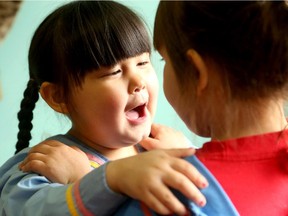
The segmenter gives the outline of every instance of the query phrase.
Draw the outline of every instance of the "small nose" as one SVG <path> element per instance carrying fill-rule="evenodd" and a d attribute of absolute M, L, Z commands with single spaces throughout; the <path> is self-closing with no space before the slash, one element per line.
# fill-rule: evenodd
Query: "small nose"
<path fill-rule="evenodd" d="M 129 92 L 130 94 L 137 93 L 146 88 L 145 80 L 144 80 L 142 76 L 138 74 L 133 74 L 135 75 L 131 76 L 129 84 Z"/>

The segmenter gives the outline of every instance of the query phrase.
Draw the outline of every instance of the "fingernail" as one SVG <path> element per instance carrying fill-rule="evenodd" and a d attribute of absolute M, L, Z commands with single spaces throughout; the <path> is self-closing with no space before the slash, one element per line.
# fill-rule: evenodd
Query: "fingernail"
<path fill-rule="evenodd" d="M 209 185 L 207 181 L 203 180 L 201 184 L 202 188 L 205 188 L 209 186 L 207 185 Z"/>
<path fill-rule="evenodd" d="M 202 201 L 198 202 L 198 204 L 201 208 L 202 207 L 205 205 L 205 201 L 204 200 L 200 200 Z"/>
<path fill-rule="evenodd" d="M 186 213 L 182 216 L 191 216 L 191 215 L 188 209 L 186 207 Z"/>

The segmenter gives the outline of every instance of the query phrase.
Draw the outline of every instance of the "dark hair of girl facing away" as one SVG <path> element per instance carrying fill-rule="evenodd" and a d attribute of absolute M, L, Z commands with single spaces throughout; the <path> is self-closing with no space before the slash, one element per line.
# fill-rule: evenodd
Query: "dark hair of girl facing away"
<path fill-rule="evenodd" d="M 158 50 L 164 46 L 169 56 L 174 70 L 183 92 L 191 80 L 197 81 L 197 72 L 190 74 L 191 70 L 184 70 L 191 65 L 186 55 L 188 49 L 194 49 L 206 60 L 214 66 L 219 69 L 220 75 L 225 86 L 224 92 L 227 92 L 228 98 L 239 100 L 254 100 L 261 97 L 274 97 L 283 96 L 287 97 L 288 83 L 288 6 L 287 1 L 224 1 L 220 2 L 216 1 L 169 1 L 165 2 L 160 2 L 156 17 L 154 29 L 154 46 Z"/>
<path fill-rule="evenodd" d="M 30 79 L 24 92 L 24 97 L 21 103 L 21 109 L 18 114 L 19 126 L 18 141 L 16 145 L 16 153 L 29 146 L 29 141 L 31 137 L 33 110 L 39 97 L 39 89 L 42 83 L 46 81 L 55 84 L 60 87 L 61 97 L 68 101 L 71 90 L 73 86 L 80 86 L 86 74 L 93 70 L 97 70 L 102 66 L 112 66 L 121 60 L 147 52 L 151 53 L 151 47 L 150 38 L 143 21 L 132 11 L 125 6 L 113 1 L 75 1 L 62 6 L 49 15 L 40 25 L 33 36 L 29 52 L 29 71 Z"/>

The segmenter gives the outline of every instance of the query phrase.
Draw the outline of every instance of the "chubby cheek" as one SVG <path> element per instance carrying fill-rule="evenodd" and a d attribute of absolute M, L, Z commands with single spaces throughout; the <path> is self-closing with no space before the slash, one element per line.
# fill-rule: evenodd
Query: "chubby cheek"
<path fill-rule="evenodd" d="M 98 119 L 105 119 L 104 122 L 113 119 L 115 119 L 118 114 L 119 116 L 120 110 L 124 110 L 125 105 L 127 100 L 123 92 L 119 91 L 110 91 L 106 89 L 99 93 L 90 98 L 89 102 L 91 106 L 90 107 L 89 109 L 91 113 L 91 115 L 97 116 Z"/>
<path fill-rule="evenodd" d="M 102 103 L 101 100 L 97 107 L 101 110 L 102 113 L 107 115 L 110 116 L 116 115 L 120 113 L 120 110 L 123 111 L 126 105 L 127 98 L 126 100 L 125 97 L 125 96 L 119 92 L 119 94 L 116 93 L 112 95 L 108 95 L 104 97 L 103 98 Z"/>

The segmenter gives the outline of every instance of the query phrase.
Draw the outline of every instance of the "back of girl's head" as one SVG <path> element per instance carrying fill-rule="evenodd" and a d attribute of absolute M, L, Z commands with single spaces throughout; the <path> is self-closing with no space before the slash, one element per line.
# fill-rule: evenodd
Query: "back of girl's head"
<path fill-rule="evenodd" d="M 31 138 L 30 132 L 32 128 L 33 109 L 38 99 L 38 91 L 42 83 L 46 81 L 55 84 L 61 88 L 61 94 L 67 101 L 69 97 L 69 93 L 73 86 L 79 86 L 86 74 L 103 66 L 113 66 L 119 61 L 129 57 L 133 57 L 145 52 L 151 52 L 151 48 L 150 39 L 144 23 L 135 13 L 125 6 L 119 3 L 111 1 L 76 1 L 65 5 L 52 12 L 40 25 L 33 36 L 29 52 L 29 69 L 30 79 L 24 94 L 24 98 L 21 103 L 21 109 L 18 114 L 19 126 L 18 141 L 16 145 L 17 152 L 28 146 Z"/>
<path fill-rule="evenodd" d="M 194 49 L 208 62 L 215 66 L 219 74 L 222 79 L 231 98 L 242 100 L 253 99 L 264 97 L 276 96 L 288 89 L 288 30 L 287 26 L 288 20 L 288 7 L 287 2 L 283 1 L 212 1 L 166 1 L 160 3 L 157 12 L 154 29 L 154 47 L 159 50 L 164 46 L 170 58 L 179 82 L 187 83 L 187 77 L 193 76 L 197 81 L 197 73 L 191 75 L 191 70 L 185 70 L 189 62 L 186 56 L 187 49 Z"/>

